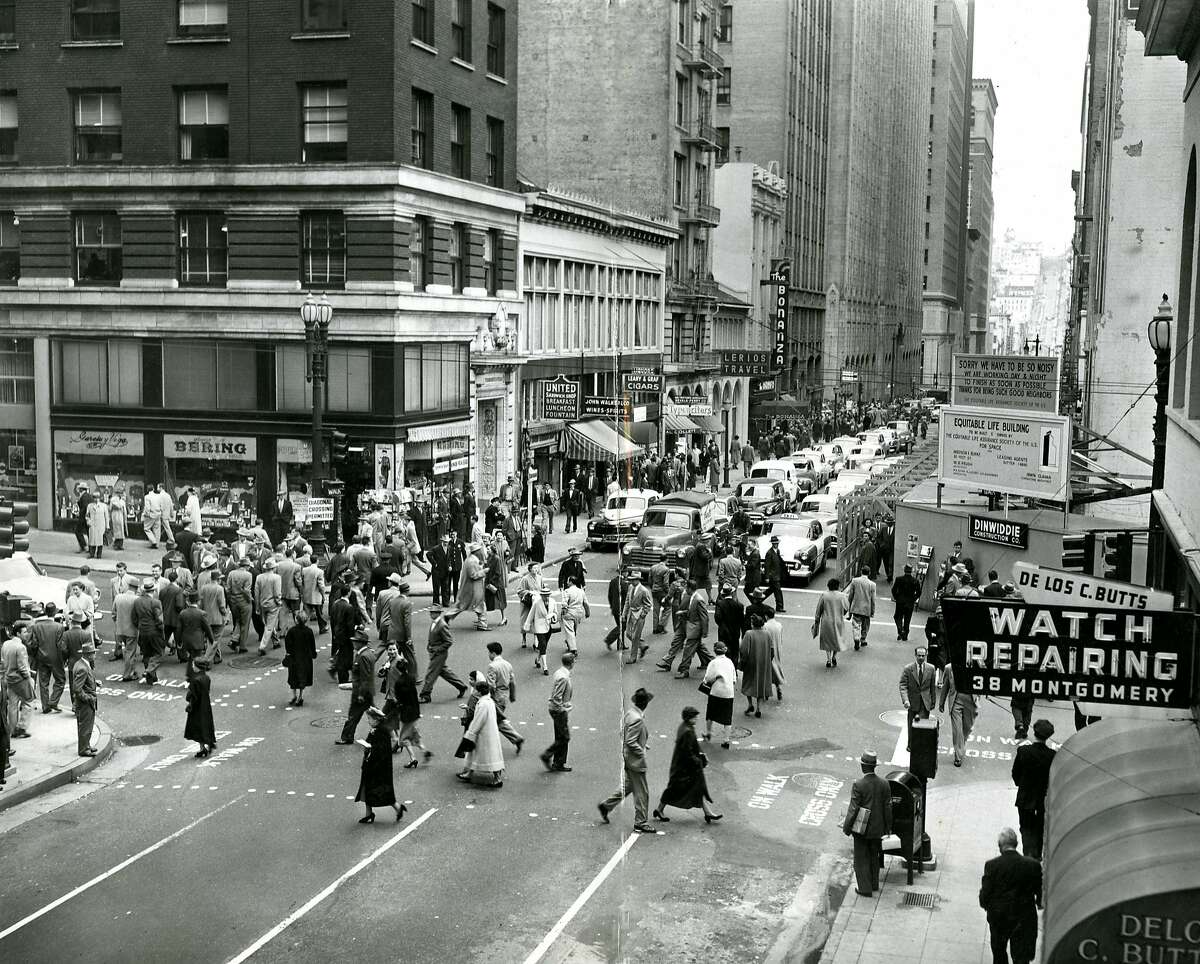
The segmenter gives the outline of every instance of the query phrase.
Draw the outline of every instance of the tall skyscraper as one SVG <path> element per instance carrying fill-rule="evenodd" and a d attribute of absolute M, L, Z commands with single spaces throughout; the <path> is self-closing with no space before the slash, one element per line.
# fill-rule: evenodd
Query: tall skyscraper
<path fill-rule="evenodd" d="M 787 186 L 782 255 L 792 265 L 786 384 L 803 401 L 809 391 L 819 391 L 819 372 L 825 320 L 825 220 L 829 125 L 830 44 L 833 0 L 729 0 L 720 6 L 718 40 L 725 67 L 716 90 L 716 123 L 722 147 L 719 163 L 727 158 L 774 168 Z"/>
<path fill-rule="evenodd" d="M 927 53 L 933 26 L 933 7 L 928 0 L 838 0 L 833 6 L 826 215 L 826 321 L 823 338 L 821 383 L 826 401 L 849 390 L 865 400 L 915 388 L 920 379 L 917 347 L 921 329 L 921 228 L 925 193 L 925 159 L 930 67 Z M 857 382 L 842 382 L 842 371 L 857 372 Z"/>
<path fill-rule="evenodd" d="M 966 350 L 973 353 L 983 353 L 991 350 L 987 338 L 987 321 L 989 309 L 993 212 L 992 172 L 995 119 L 998 103 L 991 80 L 986 78 L 972 79 L 969 121 L 970 143 L 967 210 L 969 267 L 967 301 L 967 320 L 968 339 Z"/>
<path fill-rule="evenodd" d="M 922 278 L 923 325 L 922 330 L 924 384 L 932 385 L 935 371 L 940 385 L 947 385 L 953 353 L 967 348 L 968 227 L 967 206 L 971 131 L 968 117 L 972 102 L 972 61 L 974 0 L 930 0 L 934 16 L 933 29 L 925 48 L 930 54 L 930 76 Z"/>

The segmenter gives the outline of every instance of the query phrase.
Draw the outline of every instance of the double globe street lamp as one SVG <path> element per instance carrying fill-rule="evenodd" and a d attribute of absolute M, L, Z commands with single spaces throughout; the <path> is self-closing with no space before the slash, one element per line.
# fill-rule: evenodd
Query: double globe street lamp
<path fill-rule="evenodd" d="M 306 365 L 306 380 L 312 384 L 311 480 L 309 490 L 309 500 L 321 495 L 321 481 L 324 476 L 323 418 L 325 399 L 325 385 L 328 369 L 328 335 L 333 313 L 333 307 L 323 293 L 318 298 L 309 292 L 300 308 L 300 315 L 305 329 Z M 311 541 L 318 553 L 324 542 L 324 529 L 320 524 L 309 523 Z"/>

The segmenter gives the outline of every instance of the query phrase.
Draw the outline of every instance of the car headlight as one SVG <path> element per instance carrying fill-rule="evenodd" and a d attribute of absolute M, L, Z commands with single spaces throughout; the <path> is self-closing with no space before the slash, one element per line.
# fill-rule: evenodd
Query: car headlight
<path fill-rule="evenodd" d="M 590 532 L 594 531 L 596 524 L 594 521 L 589 521 L 587 525 L 587 530 L 590 534 Z"/>

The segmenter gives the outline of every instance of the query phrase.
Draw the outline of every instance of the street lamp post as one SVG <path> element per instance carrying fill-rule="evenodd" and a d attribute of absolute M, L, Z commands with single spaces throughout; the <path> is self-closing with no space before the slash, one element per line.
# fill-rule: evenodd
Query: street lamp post
<path fill-rule="evenodd" d="M 309 496 L 310 500 L 319 496 L 321 481 L 324 475 L 323 419 L 325 398 L 324 387 L 327 375 L 328 355 L 328 334 L 333 312 L 332 306 L 323 293 L 319 299 L 309 292 L 300 309 L 301 318 L 304 325 L 307 367 L 305 376 L 312 386 L 311 480 Z M 319 552 L 324 541 L 324 531 L 322 525 L 309 523 L 310 538 L 314 545 L 314 550 Z"/>
<path fill-rule="evenodd" d="M 1149 518 L 1149 549 L 1151 584 L 1161 585 L 1164 546 L 1162 522 L 1154 502 L 1154 493 L 1164 488 L 1166 448 L 1166 408 L 1169 390 L 1171 325 L 1173 318 L 1172 307 L 1165 292 L 1161 303 L 1147 330 L 1149 343 L 1155 354 L 1156 383 L 1151 486 L 1152 491 Z"/>

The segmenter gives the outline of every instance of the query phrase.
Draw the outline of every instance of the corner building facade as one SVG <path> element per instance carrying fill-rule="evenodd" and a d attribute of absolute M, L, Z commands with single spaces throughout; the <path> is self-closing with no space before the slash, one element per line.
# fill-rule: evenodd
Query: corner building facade
<path fill-rule="evenodd" d="M 153 482 L 198 486 L 206 516 L 235 523 L 264 507 L 280 486 L 296 489 L 310 478 L 311 385 L 305 379 L 304 331 L 297 312 L 306 292 L 325 292 L 333 306 L 325 419 L 373 455 L 383 450 L 391 486 L 406 477 L 474 482 L 480 498 L 490 495 L 510 469 L 515 367 L 499 390 L 488 372 L 494 454 L 475 444 L 478 395 L 470 348 L 508 311 L 520 311 L 516 232 L 525 200 L 515 192 L 516 3 L 500 0 L 421 6 L 377 1 L 256 0 L 253 4 L 208 4 L 201 19 L 194 4 L 122 0 L 103 16 L 73 17 L 65 4 L 20 4 L 0 94 L 6 126 L 0 196 L 5 271 L 0 272 L 0 325 L 30 351 L 36 396 L 20 415 L 36 439 L 38 526 L 71 524 L 77 485 L 124 488 L 131 518 L 139 516 L 142 495 Z M 433 452 L 434 439 L 460 440 L 461 452 Z M 347 488 L 375 486 L 366 467 Z"/>

